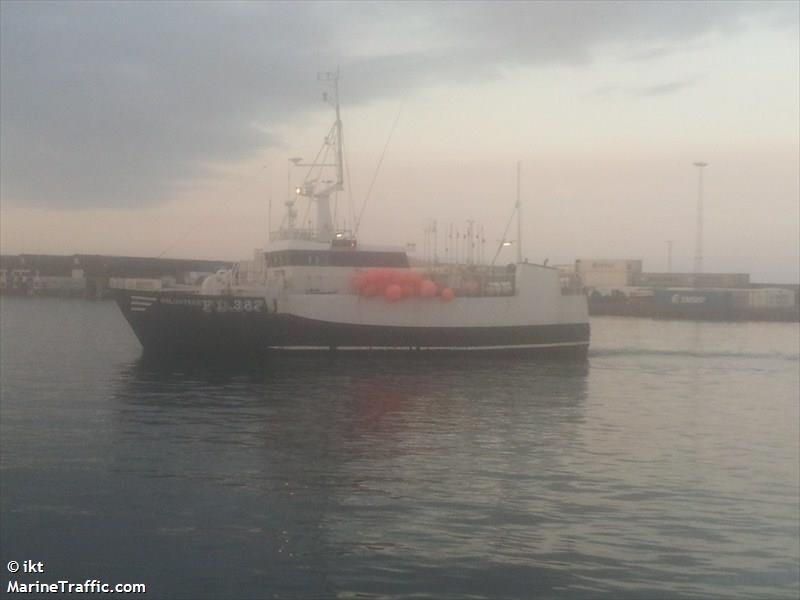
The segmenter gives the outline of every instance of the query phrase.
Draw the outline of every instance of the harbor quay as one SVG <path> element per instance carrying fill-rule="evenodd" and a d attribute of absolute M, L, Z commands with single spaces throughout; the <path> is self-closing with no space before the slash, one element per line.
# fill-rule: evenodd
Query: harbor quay
<path fill-rule="evenodd" d="M 571 264 L 558 266 L 564 284 L 577 281 L 587 294 L 590 315 L 624 316 L 652 318 L 729 321 L 753 320 L 758 321 L 800 321 L 799 286 L 795 284 L 753 283 L 748 273 L 719 273 L 645 272 L 641 259 L 580 259 Z"/>
<path fill-rule="evenodd" d="M 741 320 L 772 321 L 800 321 L 800 286 L 793 284 L 752 282 L 748 273 L 712 273 L 646 272 L 641 259 L 578 259 L 573 264 L 557 265 L 563 288 L 580 286 L 587 295 L 590 315 L 734 321 Z M 195 288 L 208 276 L 234 265 L 230 261 L 79 254 L 67 255 L 18 254 L 0 256 L 0 293 L 27 296 L 49 296 L 100 299 L 108 297 L 112 288 L 151 291 L 174 285 Z"/>

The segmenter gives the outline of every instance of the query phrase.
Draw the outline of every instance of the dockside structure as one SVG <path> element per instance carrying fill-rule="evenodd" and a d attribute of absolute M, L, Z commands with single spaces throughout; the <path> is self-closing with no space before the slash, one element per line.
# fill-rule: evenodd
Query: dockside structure
<path fill-rule="evenodd" d="M 0 292 L 7 294 L 73 296 L 91 298 L 104 298 L 108 293 L 112 280 L 123 280 L 133 285 L 140 285 L 151 288 L 160 286 L 161 282 L 195 284 L 204 277 L 220 269 L 229 268 L 232 263 L 225 261 L 79 254 L 63 255 L 21 254 L 0 256 Z"/>

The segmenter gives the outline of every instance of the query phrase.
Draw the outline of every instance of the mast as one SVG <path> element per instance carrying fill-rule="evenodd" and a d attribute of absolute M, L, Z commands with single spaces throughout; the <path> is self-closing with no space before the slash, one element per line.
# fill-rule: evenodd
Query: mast
<path fill-rule="evenodd" d="M 343 158 L 343 131 L 340 113 L 338 82 L 339 78 L 339 70 L 337 66 L 337 70 L 333 79 L 334 96 L 334 100 L 336 119 L 335 123 L 336 131 L 336 153 L 337 175 L 337 182 L 336 191 L 342 191 L 344 187 Z"/>
<path fill-rule="evenodd" d="M 335 109 L 335 120 L 314 160 L 307 163 L 297 159 L 289 159 L 296 166 L 307 167 L 308 171 L 302 183 L 294 189 L 295 197 L 305 197 L 316 203 L 316 219 L 315 228 L 293 230 L 292 210 L 295 202 L 291 197 L 287 203 L 289 211 L 289 237 L 307 239 L 324 242 L 331 242 L 335 235 L 330 203 L 331 194 L 344 190 L 343 143 L 338 84 L 339 74 L 338 68 L 336 72 L 318 73 L 317 79 L 330 85 L 332 89 L 331 93 L 323 92 L 323 100 Z M 335 168 L 335 181 L 323 180 L 323 174 L 326 168 Z M 332 163 L 329 158 L 332 151 L 333 157 Z"/>

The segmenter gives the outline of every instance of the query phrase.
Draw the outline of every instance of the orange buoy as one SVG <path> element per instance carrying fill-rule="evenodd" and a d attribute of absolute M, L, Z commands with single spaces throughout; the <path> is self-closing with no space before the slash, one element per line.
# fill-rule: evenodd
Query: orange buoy
<path fill-rule="evenodd" d="M 403 298 L 403 290 L 401 286 L 397 284 L 393 283 L 388 286 L 383 294 L 388 301 L 393 302 L 397 301 Z"/>
<path fill-rule="evenodd" d="M 398 279 L 400 284 L 404 286 L 410 286 L 416 288 L 418 288 L 422 280 L 421 274 L 413 271 L 399 273 Z"/>
<path fill-rule="evenodd" d="M 453 300 L 455 296 L 454 291 L 450 288 L 444 288 L 442 291 L 440 296 L 442 301 L 449 302 Z"/>
<path fill-rule="evenodd" d="M 437 292 L 437 287 L 435 283 L 428 279 L 424 279 L 421 283 L 419 287 L 420 292 L 420 296 L 424 298 L 432 298 L 436 296 Z"/>
<path fill-rule="evenodd" d="M 379 282 L 385 286 L 387 286 L 394 282 L 396 278 L 396 270 L 389 268 L 383 268 L 378 270 L 378 274 L 377 278 Z"/>

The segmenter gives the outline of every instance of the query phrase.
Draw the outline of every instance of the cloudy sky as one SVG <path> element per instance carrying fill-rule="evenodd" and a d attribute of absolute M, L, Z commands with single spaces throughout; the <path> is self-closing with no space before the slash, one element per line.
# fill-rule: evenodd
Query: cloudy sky
<path fill-rule="evenodd" d="M 270 198 L 276 225 L 287 190 L 287 157 L 314 155 L 332 119 L 315 74 L 339 67 L 350 187 L 338 200 L 340 224 L 360 209 L 385 146 L 387 150 L 359 231 L 363 242 L 422 245 L 423 230 L 432 220 L 461 227 L 468 218 L 483 224 L 491 244 L 497 243 L 514 204 L 516 161 L 521 161 L 525 220 L 524 254 L 533 261 L 568 262 L 581 258 L 644 258 L 646 271 L 666 270 L 666 240 L 672 240 L 674 270 L 692 269 L 698 159 L 710 162 L 705 172 L 705 271 L 750 271 L 756 281 L 797 281 L 800 238 L 800 19 L 798 2 L 331 3 L 1 2 L 0 9 L 0 244 L 2 252 L 96 253 L 244 259 L 265 242 Z"/>

